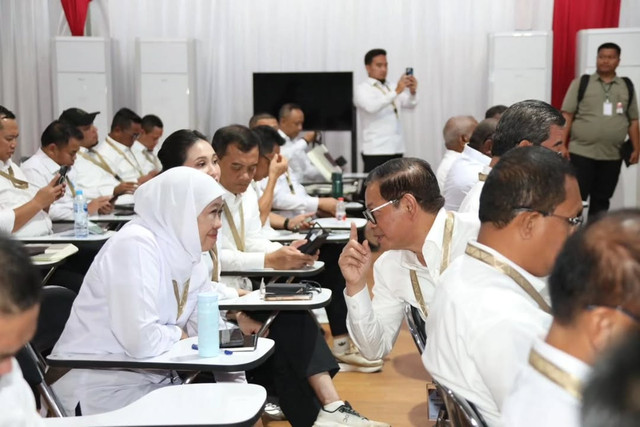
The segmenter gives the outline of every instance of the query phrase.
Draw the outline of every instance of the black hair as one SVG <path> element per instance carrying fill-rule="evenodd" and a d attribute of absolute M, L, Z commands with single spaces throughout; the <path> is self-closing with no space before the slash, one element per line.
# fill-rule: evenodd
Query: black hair
<path fill-rule="evenodd" d="M 440 192 L 436 177 L 428 162 L 417 158 L 402 158 L 390 160 L 372 170 L 366 178 L 365 185 L 369 185 L 375 182 L 379 183 L 380 194 L 386 200 L 397 200 L 406 194 L 412 194 L 416 199 L 423 210 L 429 213 L 437 213 L 444 205 L 444 199 Z"/>
<path fill-rule="evenodd" d="M 603 49 L 612 49 L 616 50 L 618 57 L 619 57 L 621 53 L 621 49 L 619 45 L 615 43 L 609 42 L 605 43 L 604 43 L 599 46 L 597 51 L 598 53 Z"/>
<path fill-rule="evenodd" d="M 277 120 L 276 117 L 269 113 L 261 112 L 263 113 L 258 113 L 253 115 L 250 119 L 248 124 L 250 129 L 254 129 L 255 128 L 258 121 L 265 119 L 270 119 Z"/>
<path fill-rule="evenodd" d="M 165 139 L 158 153 L 158 157 L 162 165 L 162 170 L 165 171 L 172 168 L 184 165 L 187 157 L 187 153 L 191 146 L 195 144 L 198 140 L 203 140 L 208 143 L 206 136 L 196 130 L 182 129 L 174 132 Z"/>
<path fill-rule="evenodd" d="M 496 128 L 497 120 L 492 118 L 488 118 L 481 121 L 476 127 L 471 135 L 468 145 L 472 148 L 479 150 L 484 142 L 491 138 L 492 138 Z"/>
<path fill-rule="evenodd" d="M 364 63 L 365 65 L 369 65 L 371 64 L 374 57 L 381 55 L 387 55 L 387 53 L 384 49 L 378 48 L 369 51 L 365 54 L 364 59 Z"/>
<path fill-rule="evenodd" d="M 133 123 L 142 124 L 142 119 L 135 112 L 128 108 L 120 108 L 114 116 L 112 121 L 111 128 L 111 132 L 115 131 L 117 127 L 122 130 L 129 129 Z"/>
<path fill-rule="evenodd" d="M 7 235 L 0 233 L 0 267 L 0 314 L 9 315 L 19 314 L 31 308 L 40 302 L 42 285 L 40 275 L 37 269 L 32 265 L 31 261 L 22 244 L 12 239 Z"/>
<path fill-rule="evenodd" d="M 251 130 L 258 136 L 259 142 L 259 150 L 261 155 L 266 156 L 272 153 L 276 145 L 280 146 L 284 144 L 285 141 L 276 130 L 269 126 L 262 125 L 264 126 L 258 126 Z"/>
<path fill-rule="evenodd" d="M 219 158 L 223 158 L 226 153 L 228 146 L 232 144 L 236 144 L 241 152 L 246 153 L 259 146 L 259 137 L 246 126 L 236 124 L 223 127 L 216 131 L 212 139 L 212 145 Z"/>
<path fill-rule="evenodd" d="M 302 110 L 300 106 L 298 104 L 292 103 L 286 103 L 280 108 L 279 113 L 279 118 L 280 120 L 290 115 L 290 113 L 294 110 Z"/>
<path fill-rule="evenodd" d="M 534 145 L 540 145 L 549 138 L 551 126 L 554 125 L 561 127 L 565 125 L 565 120 L 560 111 L 545 102 L 537 100 L 526 100 L 514 104 L 505 110 L 498 123 L 493 137 L 492 156 L 501 156 L 518 145 L 522 140 L 527 140 Z"/>
<path fill-rule="evenodd" d="M 154 127 L 163 128 L 163 122 L 159 117 L 155 115 L 150 114 L 144 116 L 141 120 L 141 127 L 146 133 L 150 133 Z"/>
<path fill-rule="evenodd" d="M 501 105 L 497 105 L 493 106 L 486 110 L 485 115 L 485 119 L 494 118 L 498 115 L 502 115 L 507 109 L 509 107 L 499 104 Z"/>
<path fill-rule="evenodd" d="M 513 149 L 506 153 L 492 169 L 486 180 L 480 197 L 479 218 L 482 223 L 490 222 L 499 228 L 503 228 L 511 222 L 517 214 L 517 209 L 525 208 L 546 213 L 552 213 L 566 198 L 564 182 L 567 176 L 575 177 L 575 172 L 570 162 L 548 149 L 538 146 L 527 146 Z"/>
<path fill-rule="evenodd" d="M 79 132 L 80 136 L 79 140 L 83 140 L 83 136 L 82 132 L 66 122 L 55 120 L 46 127 L 41 136 L 41 146 L 44 148 L 51 144 L 54 144 L 60 148 L 67 146 L 72 135 L 73 130 L 73 136 L 76 140 Z"/>
<path fill-rule="evenodd" d="M 0 106 L 0 129 L 4 128 L 3 127 L 2 124 L 2 120 L 5 119 L 11 119 L 15 121 L 16 117 L 12 111 L 1 105 Z"/>

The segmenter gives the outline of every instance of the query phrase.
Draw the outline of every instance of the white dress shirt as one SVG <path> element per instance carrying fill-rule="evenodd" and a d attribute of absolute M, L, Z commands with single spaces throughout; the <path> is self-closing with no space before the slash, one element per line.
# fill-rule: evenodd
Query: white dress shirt
<path fill-rule="evenodd" d="M 546 335 L 552 316 L 540 309 L 534 300 L 509 277 L 483 262 L 465 254 L 455 260 L 439 279 L 429 317 L 426 322 L 427 342 L 422 358 L 425 366 L 435 379 L 469 401 L 474 403 L 490 426 L 502 426 L 499 409 L 512 386 L 518 372 L 527 362 L 530 348 L 535 337 Z M 469 242 L 474 246 L 482 249 L 508 264 L 521 273 L 539 293 L 546 286 L 544 281 L 530 274 L 494 250 L 476 242 Z"/>
<path fill-rule="evenodd" d="M 0 212 L 0 231 L 11 235 L 14 225 L 15 221 L 15 213 L 13 209 L 2 209 Z"/>
<path fill-rule="evenodd" d="M 26 427 L 42 426 L 44 424 L 37 412 L 33 393 L 29 385 L 24 379 L 18 363 L 15 358 L 11 358 L 12 370 L 8 373 L 0 376 L 0 426 L 5 427 L 17 426 Z"/>
<path fill-rule="evenodd" d="M 367 78 L 367 80 L 361 83 L 355 88 L 354 103 L 358 109 L 360 123 L 362 123 L 362 154 L 367 155 L 387 155 L 405 153 L 405 145 L 400 117 L 402 108 L 414 108 L 418 102 L 417 95 L 411 95 L 408 89 L 399 94 L 395 93 L 396 84 L 382 83 L 374 78 Z"/>
<path fill-rule="evenodd" d="M 504 426 L 535 427 L 541 426 L 550 427 L 581 427 L 580 417 L 581 401 L 572 395 L 563 388 L 540 373 L 527 363 L 519 373 L 509 395 L 505 398 L 502 410 L 502 417 Z M 570 374 L 584 384 L 591 371 L 590 367 L 580 360 L 548 344 L 538 337 L 534 342 L 533 347 L 541 356 L 564 371 Z"/>
<path fill-rule="evenodd" d="M 415 268 L 425 303 L 428 310 L 433 298 L 437 279 L 441 274 L 440 269 L 443 255 L 442 249 L 447 212 L 442 208 L 438 213 L 432 226 L 427 235 L 422 248 L 422 252 L 427 266 L 422 266 L 415 254 L 407 250 L 390 250 L 381 255 L 374 265 L 374 296 L 372 301 L 366 287 L 359 293 L 351 297 L 344 294 L 348 311 L 347 318 L 347 325 L 350 335 L 363 355 L 371 360 L 382 358 L 390 352 L 397 338 L 404 316 L 404 304 L 408 303 L 417 308 L 421 309 L 413 290 L 409 271 Z M 450 256 L 450 261 L 463 254 L 468 240 L 476 238 L 479 228 L 479 221 L 469 216 L 455 214 Z"/>
<path fill-rule="evenodd" d="M 157 156 L 153 152 L 148 150 L 142 143 L 136 140 L 131 148 L 132 151 L 142 171 L 145 175 L 154 170 L 158 171 L 162 171 L 162 166 Z"/>
<path fill-rule="evenodd" d="M 449 210 L 458 211 L 463 200 L 475 183 L 479 182 L 479 173 L 482 172 L 484 167 L 489 165 L 491 158 L 472 148 L 466 144 L 461 155 L 453 163 L 445 180 L 444 188 L 442 193 L 445 199 L 445 208 Z"/>
<path fill-rule="evenodd" d="M 452 150 L 446 150 L 445 154 L 442 159 L 435 172 L 439 187 L 442 193 L 444 189 L 447 176 L 453 163 L 462 153 Z"/>
<path fill-rule="evenodd" d="M 111 174 L 84 157 L 84 155 L 99 161 L 95 151 L 80 147 L 79 151 L 73 166 L 76 176 L 76 184 L 77 188 L 82 189 L 85 196 L 89 199 L 94 199 L 103 196 L 113 195 L 114 188 L 121 183 Z M 134 201 L 131 198 L 131 203 Z"/>
<path fill-rule="evenodd" d="M 42 188 L 48 185 L 56 174 L 59 172 L 60 166 L 47 155 L 42 149 L 38 149 L 38 151 L 20 166 L 21 168 L 31 184 L 32 184 L 38 189 Z M 73 196 L 71 186 L 65 180 L 66 188 L 64 195 L 53 203 L 50 207 L 48 214 L 52 221 L 69 220 L 74 220 L 73 203 Z M 66 176 L 75 189 L 77 184 L 75 171 L 73 167 L 68 170 Z M 87 196 L 84 197 L 89 200 Z"/>
<path fill-rule="evenodd" d="M 10 209 L 14 209 L 21 206 L 30 201 L 35 197 L 37 190 L 35 186 L 30 184 L 26 189 L 17 189 L 10 180 L 4 177 L 0 176 L 0 210 Z M 48 214 L 41 209 L 35 216 L 30 219 L 27 223 L 13 234 L 19 236 L 32 237 L 52 234 L 52 223 Z M 19 167 L 10 159 L 6 162 L 0 161 L 0 170 L 7 173 L 10 166 L 13 170 L 15 178 L 23 181 L 28 182 L 27 178 Z M 14 224 L 11 224 L 12 229 Z"/>
<path fill-rule="evenodd" d="M 222 242 L 220 256 L 222 271 L 238 271 L 250 269 L 259 269 L 264 268 L 265 255 L 283 247 L 280 243 L 270 241 L 263 236 L 257 195 L 250 184 L 245 192 L 237 196 L 225 190 L 223 198 L 231 214 L 238 233 L 242 236 L 241 225 L 241 205 L 244 218 L 245 252 L 239 250 L 234 240 L 230 225 L 225 215 L 222 215 L 222 227 L 220 231 Z M 248 282 L 243 278 L 232 276 L 226 276 L 221 279 L 225 284 L 238 288 L 248 289 Z"/>
<path fill-rule="evenodd" d="M 103 157 L 113 171 L 121 177 L 124 181 L 131 182 L 137 182 L 138 178 L 144 175 L 140 165 L 133 152 L 132 149 L 107 136 L 103 142 L 99 144 L 97 150 Z"/>
<path fill-rule="evenodd" d="M 463 200 L 458 211 L 458 212 L 463 213 L 469 213 L 478 216 L 479 210 L 480 197 L 484 186 L 485 181 L 478 181 L 469 191 Z M 492 168 L 486 166 L 483 171 L 487 176 L 491 169 Z"/>
<path fill-rule="evenodd" d="M 293 189 L 293 194 L 287 180 L 286 174 L 282 174 L 277 180 L 274 189 L 274 194 L 272 206 L 272 211 L 287 217 L 293 217 L 300 214 L 307 213 L 317 213 L 319 200 L 318 197 L 308 195 L 305 189 L 294 176 L 291 176 L 291 182 Z M 268 177 L 259 182 L 260 191 L 264 191 L 267 185 Z"/>
<path fill-rule="evenodd" d="M 299 182 L 314 182 L 318 181 L 325 182 L 326 180 L 320 171 L 313 164 L 307 155 L 308 143 L 301 136 L 293 140 L 281 130 L 277 130 L 281 137 L 285 140 L 285 144 L 281 148 L 281 155 L 287 158 L 291 177 L 294 178 Z"/>

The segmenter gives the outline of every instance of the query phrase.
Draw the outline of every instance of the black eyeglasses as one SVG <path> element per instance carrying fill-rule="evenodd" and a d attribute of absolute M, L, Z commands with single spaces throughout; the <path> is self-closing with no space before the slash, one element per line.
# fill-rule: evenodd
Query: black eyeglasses
<path fill-rule="evenodd" d="M 542 215 L 542 216 L 549 217 L 549 216 L 554 217 L 560 218 L 568 223 L 570 227 L 577 227 L 582 225 L 585 219 L 581 215 L 574 217 L 568 217 L 535 209 L 527 207 L 517 207 L 512 210 L 515 211 L 519 211 L 536 212 Z"/>
<path fill-rule="evenodd" d="M 379 210 L 385 207 L 398 201 L 398 199 L 394 199 L 372 209 L 364 209 L 363 214 L 364 218 L 373 224 L 377 224 L 377 222 L 373 214 L 374 212 Z"/>
<path fill-rule="evenodd" d="M 624 314 L 637 323 L 640 324 L 640 316 L 619 305 L 615 306 L 611 305 L 593 304 L 586 307 L 587 310 L 593 310 L 594 308 L 601 307 L 611 308 Z"/>

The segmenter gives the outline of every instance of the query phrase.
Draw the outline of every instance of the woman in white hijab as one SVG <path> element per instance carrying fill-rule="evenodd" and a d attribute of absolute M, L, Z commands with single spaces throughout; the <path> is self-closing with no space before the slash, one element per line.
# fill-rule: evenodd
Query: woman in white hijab
<path fill-rule="evenodd" d="M 135 193 L 135 211 L 138 217 L 127 224 L 105 244 L 93 262 L 86 276 L 60 339 L 53 350 L 53 354 L 82 353 L 103 354 L 124 353 L 130 356 L 142 358 L 161 354 L 169 350 L 178 340 L 197 334 L 197 318 L 195 311 L 198 293 L 212 291 L 221 293 L 211 281 L 201 255 L 215 246 L 221 219 L 223 190 L 219 184 L 202 172 L 186 167 L 177 167 L 165 172 L 141 186 Z M 168 372 L 164 372 L 73 369 L 53 385 L 67 412 L 72 415 L 78 402 L 84 415 L 113 410 L 124 406 L 157 388 L 180 382 Z"/>

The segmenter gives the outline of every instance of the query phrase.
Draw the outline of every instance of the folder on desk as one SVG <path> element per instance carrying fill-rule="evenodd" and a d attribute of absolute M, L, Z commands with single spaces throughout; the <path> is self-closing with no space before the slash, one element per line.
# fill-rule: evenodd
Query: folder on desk
<path fill-rule="evenodd" d="M 342 173 L 342 169 L 337 164 L 324 144 L 320 144 L 315 146 L 312 150 L 308 151 L 307 155 L 311 162 L 321 173 L 328 182 L 331 182 L 331 176 L 333 172 Z"/>
<path fill-rule="evenodd" d="M 36 255 L 31 256 L 31 260 L 34 262 L 57 262 L 75 253 L 79 250 L 75 245 L 71 244 L 54 244 L 48 245 L 44 251 Z M 43 245 L 33 245 L 41 247 Z"/>

